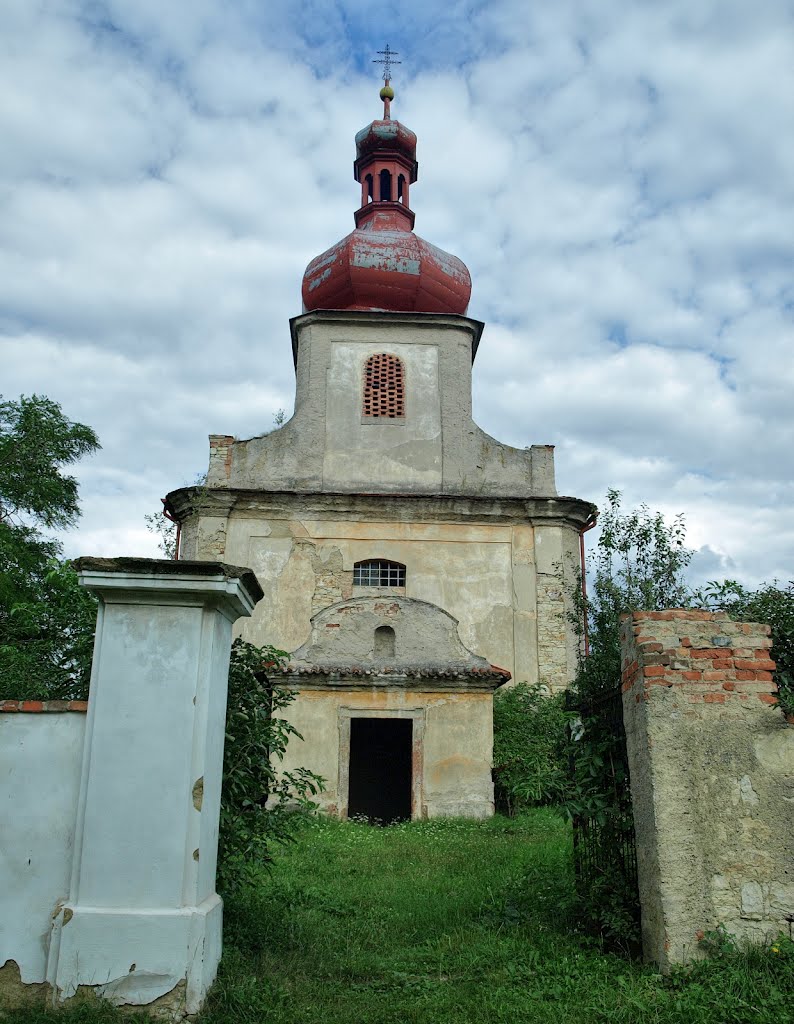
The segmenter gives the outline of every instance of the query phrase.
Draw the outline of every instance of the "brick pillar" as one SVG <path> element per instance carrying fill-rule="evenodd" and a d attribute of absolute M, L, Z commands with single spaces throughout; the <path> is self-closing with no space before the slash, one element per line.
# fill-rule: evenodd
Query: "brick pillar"
<path fill-rule="evenodd" d="M 701 934 L 722 924 L 732 934 L 757 941 L 789 930 L 794 913 L 794 732 L 776 706 L 768 625 L 731 621 L 725 613 L 675 610 L 627 614 L 621 624 L 624 711 L 636 834 L 644 956 L 664 968 L 698 957 Z"/>

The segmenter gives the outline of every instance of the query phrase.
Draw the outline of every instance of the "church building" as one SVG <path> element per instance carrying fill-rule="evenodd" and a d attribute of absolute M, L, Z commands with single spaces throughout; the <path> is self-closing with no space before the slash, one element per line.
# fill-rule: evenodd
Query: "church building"
<path fill-rule="evenodd" d="M 578 651 L 569 598 L 580 566 L 580 537 L 595 513 L 589 501 L 556 495 L 553 446 L 508 447 L 483 432 L 472 420 L 472 369 L 485 325 L 466 316 L 472 285 L 464 263 L 416 235 L 409 197 L 418 175 L 415 134 L 389 115 L 393 93 L 388 81 L 381 92 L 385 113 L 357 133 L 354 175 L 361 189 L 354 230 L 309 264 L 302 283 L 303 312 L 289 321 L 297 385 L 294 415 L 276 431 L 246 440 L 211 434 L 207 485 L 173 491 L 166 507 L 180 524 L 180 558 L 220 560 L 253 568 L 266 595 L 242 628 L 245 639 L 292 652 L 289 667 L 277 681 L 297 692 L 287 714 L 306 740 L 292 745 L 288 756 L 327 779 L 321 803 L 330 813 L 390 819 L 442 815 L 486 816 L 494 811 L 491 778 L 493 691 L 510 679 L 545 684 L 552 692 L 566 687 L 575 673 Z"/>

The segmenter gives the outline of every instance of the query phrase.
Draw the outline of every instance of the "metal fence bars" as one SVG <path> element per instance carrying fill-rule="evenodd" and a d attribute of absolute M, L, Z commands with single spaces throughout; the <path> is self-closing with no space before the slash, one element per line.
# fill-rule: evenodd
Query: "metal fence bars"
<path fill-rule="evenodd" d="M 640 923 L 636 847 L 621 693 L 618 687 L 584 698 L 568 694 L 567 708 L 579 715 L 570 727 L 572 740 L 571 769 L 574 778 L 576 812 L 573 816 L 574 863 L 577 891 L 582 900 L 612 905 L 638 932 Z"/>

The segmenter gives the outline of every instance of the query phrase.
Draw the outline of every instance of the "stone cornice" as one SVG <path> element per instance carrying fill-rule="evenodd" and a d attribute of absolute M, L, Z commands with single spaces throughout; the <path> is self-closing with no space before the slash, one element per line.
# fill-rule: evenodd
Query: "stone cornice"
<path fill-rule="evenodd" d="M 252 489 L 212 489 L 188 486 L 171 492 L 166 497 L 166 508 L 178 521 L 183 522 L 197 512 L 206 516 L 260 518 L 293 518 L 296 514 L 309 519 L 392 521 L 465 522 L 475 519 L 496 525 L 529 522 L 545 525 L 563 525 L 580 529 L 596 510 L 596 505 L 578 498 L 559 496 L 521 498 L 439 494 L 370 494 L 337 492 L 267 491 Z"/>
<path fill-rule="evenodd" d="M 317 665 L 307 666 L 291 665 L 281 671 L 270 670 L 270 678 L 279 688 L 300 690 L 330 690 L 339 691 L 385 689 L 454 692 L 492 692 L 510 679 L 510 672 L 492 666 L 486 669 L 465 667 L 402 666 L 391 668 L 352 666 Z"/>
<path fill-rule="evenodd" d="M 433 327 L 444 326 L 467 329 L 471 334 L 471 357 L 474 362 L 484 328 L 484 323 L 462 315 L 454 314 L 359 310 L 315 310 L 289 319 L 292 342 L 293 357 L 296 367 L 299 342 L 299 331 L 302 326 L 318 322 L 381 324 L 409 324 L 415 327 Z"/>

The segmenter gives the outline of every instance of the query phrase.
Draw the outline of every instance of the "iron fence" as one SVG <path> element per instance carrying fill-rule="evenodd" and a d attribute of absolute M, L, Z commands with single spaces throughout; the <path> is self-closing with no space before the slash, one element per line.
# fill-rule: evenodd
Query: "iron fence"
<path fill-rule="evenodd" d="M 574 860 L 577 888 L 585 899 L 595 891 L 620 891 L 627 911 L 639 921 L 636 843 L 632 810 L 629 772 L 621 695 L 619 687 L 586 699 L 568 697 L 568 709 L 576 713 L 580 721 L 575 728 L 580 737 L 571 758 L 571 768 L 584 809 L 573 817 Z"/>

